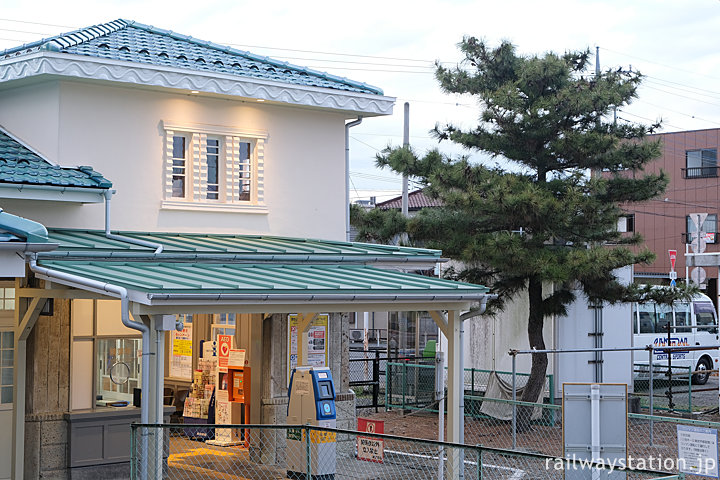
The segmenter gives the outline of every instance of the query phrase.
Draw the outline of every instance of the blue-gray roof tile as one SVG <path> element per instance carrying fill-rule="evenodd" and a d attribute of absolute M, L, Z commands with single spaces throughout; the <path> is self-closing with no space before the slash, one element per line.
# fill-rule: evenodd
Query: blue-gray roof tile
<path fill-rule="evenodd" d="M 260 56 L 241 50 L 212 43 L 132 21 L 119 19 L 115 21 L 86 28 L 0 52 L 0 59 L 40 50 L 51 51 L 145 64 L 268 80 L 303 86 L 319 87 L 368 94 L 383 95 L 382 90 L 367 84 Z"/>
<path fill-rule="evenodd" d="M 90 167 L 84 166 L 74 168 L 55 165 L 48 161 L 0 128 L 0 184 L 4 183 L 66 187 L 110 188 L 112 183 Z"/>

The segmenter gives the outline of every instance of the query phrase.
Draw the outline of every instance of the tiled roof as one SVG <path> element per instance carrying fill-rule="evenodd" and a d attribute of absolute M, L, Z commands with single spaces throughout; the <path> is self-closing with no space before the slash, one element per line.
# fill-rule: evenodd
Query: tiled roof
<path fill-rule="evenodd" d="M 437 207 L 442 206 L 442 202 L 440 200 L 431 198 L 424 194 L 422 190 L 416 190 L 408 194 L 408 210 L 418 210 L 429 207 Z M 376 208 L 385 210 L 394 209 L 402 209 L 402 196 L 400 196 L 381 203 L 376 204 Z"/>
<path fill-rule="evenodd" d="M 64 187 L 108 188 L 112 186 L 111 182 L 88 166 L 69 168 L 55 165 L 48 161 L 0 128 L 0 184 L 4 183 Z"/>
<path fill-rule="evenodd" d="M 382 95 L 382 90 L 367 84 L 260 56 L 245 51 L 216 44 L 132 21 L 119 19 L 35 42 L 0 52 L 0 58 L 9 58 L 37 51 L 51 51 L 121 61 L 254 78 L 304 86 L 319 87 L 352 92 Z"/>

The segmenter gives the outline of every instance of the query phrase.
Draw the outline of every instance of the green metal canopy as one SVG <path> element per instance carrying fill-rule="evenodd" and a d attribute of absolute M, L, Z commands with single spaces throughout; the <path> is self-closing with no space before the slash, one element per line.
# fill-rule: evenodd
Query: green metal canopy
<path fill-rule="evenodd" d="M 322 261 L 329 262 L 357 261 L 428 262 L 434 263 L 442 259 L 440 250 L 374 244 L 259 235 L 210 234 L 147 232 L 116 232 L 133 239 L 162 244 L 164 253 L 155 255 L 152 248 L 105 237 L 104 231 L 64 229 L 49 229 L 49 241 L 59 244 L 59 249 L 51 255 L 56 258 L 90 258 L 143 259 L 154 258 L 160 261 L 164 259 L 197 259 L 220 258 L 230 261 Z"/>
<path fill-rule="evenodd" d="M 443 302 L 458 303 L 472 303 L 483 299 L 488 291 L 487 287 L 413 274 L 381 269 L 363 265 L 312 265 L 197 263 L 167 262 L 96 262 L 45 260 L 38 263 L 43 267 L 67 274 L 127 288 L 131 301 L 148 306 L 179 304 L 211 305 L 228 304 L 281 304 L 330 302 L 334 304 L 363 302 L 409 304 L 415 302 L 428 303 Z"/>
<path fill-rule="evenodd" d="M 427 270 L 443 259 L 439 250 L 295 238 L 249 235 L 126 232 L 108 239 L 102 231 L 50 229 L 48 240 L 60 245 L 58 250 L 38 255 L 37 264 L 58 274 L 38 277 L 85 290 L 84 280 L 126 289 L 136 314 L 231 312 L 262 313 L 317 311 L 432 310 L 465 309 L 488 298 L 488 287 L 398 271 L 403 270 Z M 162 253 L 150 247 L 123 241 L 122 237 L 163 245 Z"/>

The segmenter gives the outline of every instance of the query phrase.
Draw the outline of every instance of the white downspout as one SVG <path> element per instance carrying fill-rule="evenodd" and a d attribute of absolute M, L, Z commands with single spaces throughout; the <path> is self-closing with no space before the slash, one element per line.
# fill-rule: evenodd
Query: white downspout
<path fill-rule="evenodd" d="M 121 235 L 110 233 L 110 202 L 112 195 L 117 192 L 114 190 L 108 189 L 104 192 L 105 204 L 105 234 L 106 238 L 125 242 L 156 249 L 154 253 L 162 253 L 163 249 L 163 245 L 158 243 L 150 242 Z"/>
<path fill-rule="evenodd" d="M 350 216 L 349 212 L 350 206 L 350 188 L 349 184 L 350 166 L 349 130 L 349 129 L 362 123 L 362 116 L 359 116 L 356 120 L 345 124 L 345 191 L 346 195 L 345 210 L 345 227 L 346 233 L 345 240 L 350 242 Z"/>
<path fill-rule="evenodd" d="M 37 265 L 37 254 L 31 254 L 29 264 L 30 270 L 37 274 L 56 279 L 78 287 L 85 287 L 95 290 L 107 292 L 119 297 L 121 302 L 121 322 L 127 327 L 142 332 L 141 392 L 141 423 L 147 425 L 150 411 L 149 398 L 149 390 L 150 348 L 150 328 L 143 323 L 130 320 L 129 311 L 129 302 L 127 289 L 122 287 L 89 279 L 43 267 Z M 142 434 L 142 458 L 147 459 L 147 436 Z M 141 464 L 141 478 L 145 478 L 147 473 Z"/>

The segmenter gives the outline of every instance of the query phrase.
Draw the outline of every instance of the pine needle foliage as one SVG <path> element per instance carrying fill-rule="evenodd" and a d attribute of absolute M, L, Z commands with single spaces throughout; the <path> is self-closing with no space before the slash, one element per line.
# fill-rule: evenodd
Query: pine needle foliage
<path fill-rule="evenodd" d="M 495 167 L 472 161 L 469 156 L 451 157 L 435 149 L 421 156 L 409 147 L 388 147 L 375 157 L 378 166 L 409 175 L 425 186 L 425 194 L 442 201 L 443 207 L 425 209 L 410 219 L 399 218 L 396 212 L 356 212 L 352 220 L 366 239 L 382 241 L 404 232 L 411 243 L 441 249 L 445 255 L 459 261 L 462 267 L 447 273 L 456 279 L 488 285 L 498 297 L 491 306 L 494 310 L 521 294 L 529 300 L 528 334 L 531 348 L 546 349 L 542 333 L 544 318 L 563 313 L 579 291 L 591 302 L 620 302 L 639 298 L 639 289 L 618 284 L 612 270 L 629 265 L 651 262 L 655 256 L 641 245 L 641 236 L 618 233 L 616 227 L 624 204 L 652 199 L 663 192 L 669 180 L 664 172 L 652 174 L 643 171 L 646 165 L 660 155 L 660 142 L 644 139 L 660 125 L 617 124 L 611 120 L 613 107 L 621 108 L 634 101 L 642 76 L 637 72 L 605 71 L 598 75 L 589 71 L 591 55 L 588 50 L 560 54 L 522 55 L 507 41 L 494 48 L 474 37 L 465 37 L 459 45 L 465 61 L 453 69 L 436 65 L 436 77 L 444 93 L 473 95 L 479 105 L 478 125 L 467 129 L 450 124 L 436 125 L 432 133 L 441 141 L 450 141 L 492 158 Z M 546 355 L 533 355 L 532 373 L 522 399 L 534 400 L 542 387 L 547 365 Z M 553 283 L 552 293 L 543 295 L 543 284 Z"/>

